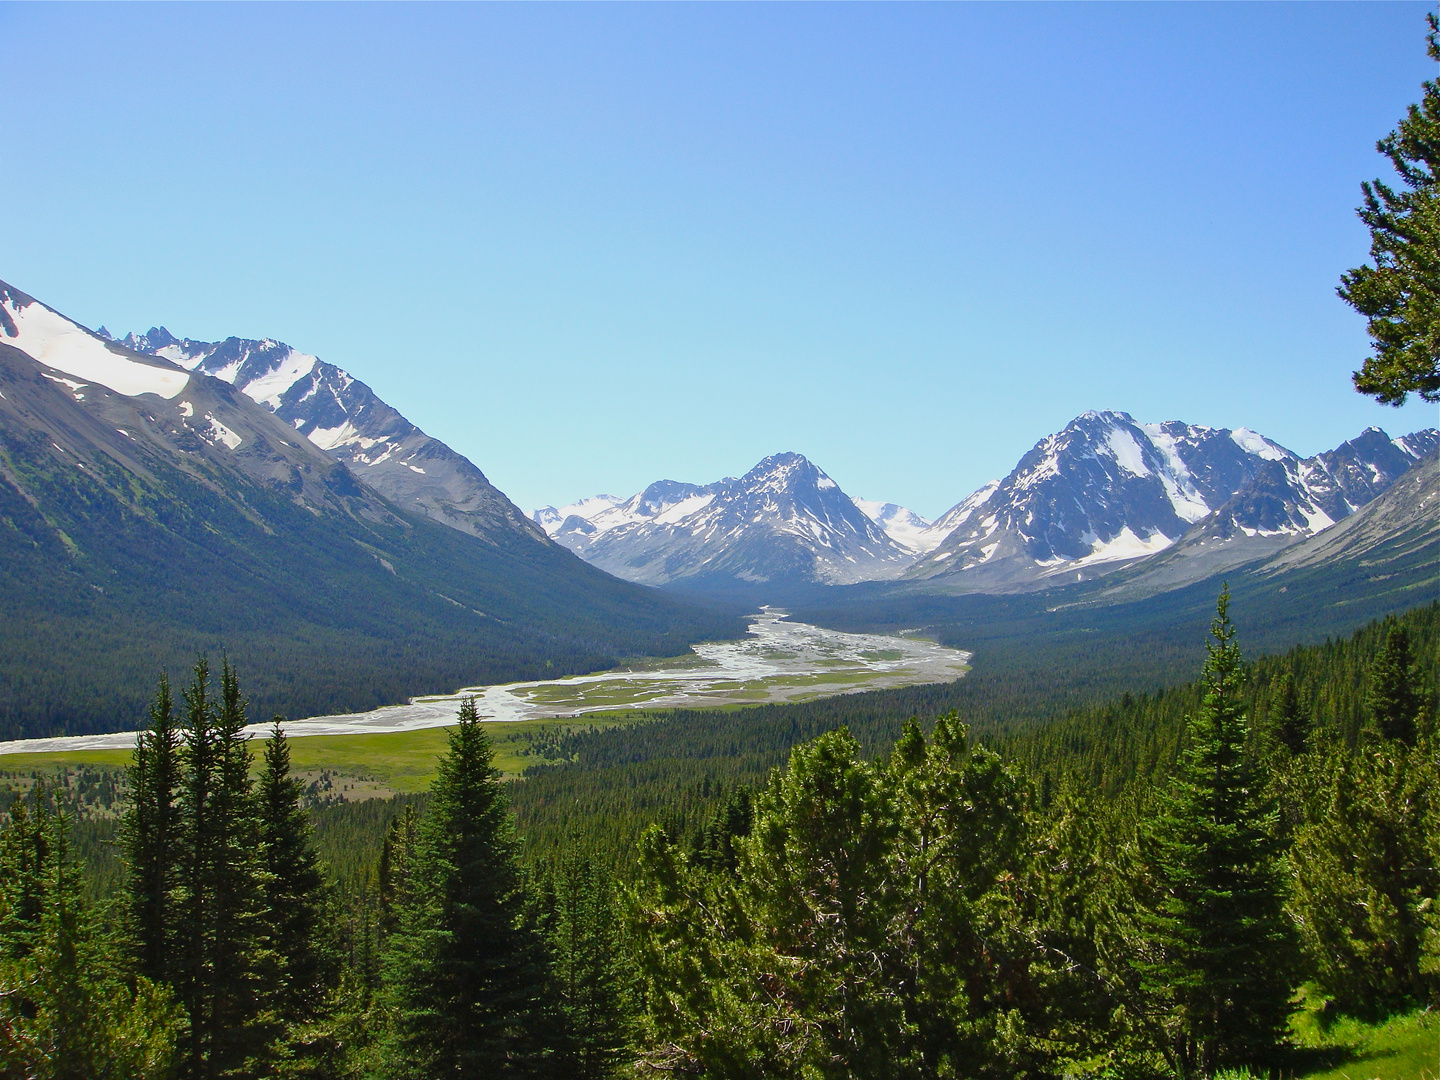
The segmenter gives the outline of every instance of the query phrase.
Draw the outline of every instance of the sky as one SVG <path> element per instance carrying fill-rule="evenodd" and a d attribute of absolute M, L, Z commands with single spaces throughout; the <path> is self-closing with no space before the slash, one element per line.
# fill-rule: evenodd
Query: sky
<path fill-rule="evenodd" d="M 1435 406 L 1382 407 L 1352 391 L 1349 376 L 1368 352 L 1364 321 L 1334 296 L 1340 273 L 1368 258 L 1368 234 L 1354 215 L 1361 180 L 1390 174 L 1374 147 L 1436 73 L 1424 50 L 1426 4 L 620 4 L 616 5 L 1 5 L 0 277 L 84 324 L 121 334 L 162 324 L 181 337 L 274 337 L 346 369 L 426 431 L 464 453 L 525 510 L 601 492 L 627 496 L 660 477 L 700 483 L 743 473 L 768 453 L 804 452 L 852 495 L 898 502 L 932 518 L 1016 462 L 1035 442 L 1089 408 L 1258 431 L 1303 455 L 1330 448 L 1375 424 L 1395 435 L 1438 423 Z"/>

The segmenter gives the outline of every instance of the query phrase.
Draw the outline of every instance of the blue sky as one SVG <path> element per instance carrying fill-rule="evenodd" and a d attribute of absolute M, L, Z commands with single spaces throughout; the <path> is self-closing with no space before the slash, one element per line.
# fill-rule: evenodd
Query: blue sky
<path fill-rule="evenodd" d="M 1393 435 L 1437 423 L 1435 407 L 1382 408 L 1352 392 L 1348 376 L 1367 352 L 1363 321 L 1333 296 L 1339 273 L 1367 257 L 1368 236 L 1354 215 L 1360 181 L 1389 171 L 1373 147 L 1434 74 L 1423 45 L 1425 3 L 1201 5 L 2 5 L 0 277 L 83 322 L 120 332 L 162 324 L 188 337 L 272 336 L 347 368 L 415 422 L 467 455 L 524 508 L 602 491 L 625 495 L 660 477 L 700 482 L 740 473 L 769 452 L 803 451 L 853 494 L 895 501 L 934 516 L 1013 464 L 1034 442 L 1088 408 L 1120 408 L 1142 419 L 1251 427 L 1302 453 L 1316 453 L 1378 423 Z"/>

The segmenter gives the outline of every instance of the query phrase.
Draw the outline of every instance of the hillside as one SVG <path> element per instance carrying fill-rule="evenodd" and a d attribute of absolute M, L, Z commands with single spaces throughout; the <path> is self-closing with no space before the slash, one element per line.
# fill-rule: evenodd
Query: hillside
<path fill-rule="evenodd" d="M 227 654 L 249 673 L 254 713 L 300 715 L 367 708 L 465 684 L 592 670 L 626 655 L 682 653 L 692 640 L 736 634 L 737 623 L 693 604 L 611 578 L 544 538 L 532 525 L 493 529 L 484 540 L 403 510 L 231 384 L 109 342 L 17 291 L 0 289 L 0 580 L 6 620 L 0 634 L 0 732 L 4 737 L 133 729 L 161 671 L 177 675 L 202 651 Z"/>

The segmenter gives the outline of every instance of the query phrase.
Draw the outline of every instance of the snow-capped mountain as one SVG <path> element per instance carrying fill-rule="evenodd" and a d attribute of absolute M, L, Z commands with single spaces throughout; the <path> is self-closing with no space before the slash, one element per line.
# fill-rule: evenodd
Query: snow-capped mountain
<path fill-rule="evenodd" d="M 544 533 L 491 484 L 475 465 L 439 440 L 425 434 L 346 371 L 278 341 L 229 338 L 215 343 L 176 337 L 161 326 L 141 335 L 131 333 L 120 342 L 125 348 L 166 360 L 188 371 L 198 371 L 230 383 L 281 418 L 333 458 L 345 462 L 364 482 L 401 506 L 419 512 L 459 530 L 483 538 L 496 530 L 521 533 L 540 540 Z"/>
<path fill-rule="evenodd" d="M 849 498 L 830 477 L 798 453 L 769 456 L 744 475 L 703 486 L 664 480 L 623 501 L 605 495 L 560 508 L 545 507 L 534 514 L 556 540 L 616 576 L 648 584 L 693 583 L 844 583 L 895 576 L 913 557 L 913 550 L 898 542 Z"/>
<path fill-rule="evenodd" d="M 912 511 L 895 503 L 871 501 L 856 497 L 852 500 L 861 511 L 884 530 L 889 537 L 902 547 L 918 554 L 930 551 L 944 539 L 944 534 L 936 531 L 933 524 Z"/>
<path fill-rule="evenodd" d="M 552 542 L 531 522 L 476 537 L 396 506 L 286 419 L 227 381 L 105 338 L 0 281 L 0 539 L 0 599 L 10 632 L 0 635 L 0 739 L 112 729 L 143 715 L 157 669 L 178 673 L 200 652 L 224 653 L 244 669 L 258 709 L 304 715 L 353 711 L 462 685 L 531 679 L 610 666 L 618 656 L 680 653 L 688 642 L 743 633 L 736 621 L 608 576 Z M 276 397 L 284 406 L 290 385 L 282 377 Z M 257 390 L 242 372 L 234 381 Z"/>
<path fill-rule="evenodd" d="M 1334 450 L 1305 460 L 1251 430 L 1210 428 L 1180 423 L 1140 424 L 1121 412 L 1087 412 L 1036 445 L 1004 480 L 988 484 L 944 515 L 932 528 L 949 530 L 944 541 L 908 569 L 905 577 L 982 591 L 999 591 L 1086 579 L 1174 548 L 1166 562 L 1193 555 L 1210 572 L 1260 557 L 1321 531 L 1372 500 L 1438 444 L 1433 429 L 1394 440 L 1375 428 Z"/>

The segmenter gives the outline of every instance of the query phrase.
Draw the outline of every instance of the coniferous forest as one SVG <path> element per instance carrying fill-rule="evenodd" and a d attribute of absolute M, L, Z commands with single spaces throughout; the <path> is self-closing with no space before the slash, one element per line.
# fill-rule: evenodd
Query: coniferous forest
<path fill-rule="evenodd" d="M 1227 596 L 1221 595 L 1198 679 L 1151 695 L 1128 696 L 981 741 L 958 713 L 910 719 L 839 717 L 828 728 L 811 705 L 772 744 L 746 756 L 705 745 L 717 731 L 677 715 L 629 731 L 627 761 L 614 730 L 574 736 L 526 780 L 502 782 L 472 703 L 462 715 L 429 795 L 307 809 L 278 726 L 253 761 L 239 673 L 200 662 L 178 694 L 161 682 L 119 800 L 112 875 L 64 790 L 38 785 L 11 805 L 0 843 L 0 1075 L 19 1077 L 415 1077 L 462 1076 L 961 1077 L 1305 1075 L 1327 1062 L 1296 1023 L 1375 1022 L 1440 1004 L 1440 805 L 1436 746 L 1437 605 L 1373 623 L 1350 638 L 1246 662 Z M 636 769 L 654 778 L 649 811 L 634 800 Z"/>

